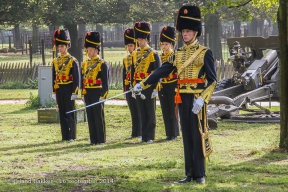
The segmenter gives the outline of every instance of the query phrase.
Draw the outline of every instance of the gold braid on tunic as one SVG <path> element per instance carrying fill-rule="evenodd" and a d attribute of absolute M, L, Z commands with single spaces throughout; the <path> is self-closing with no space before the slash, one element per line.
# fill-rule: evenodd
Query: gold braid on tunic
<path fill-rule="evenodd" d="M 186 83 L 180 84 L 180 88 L 179 93 L 199 93 L 201 98 L 203 98 L 206 103 L 208 103 L 211 96 L 212 96 L 214 88 L 217 82 L 213 82 L 208 88 L 207 85 L 206 74 L 204 73 L 203 75 L 199 77 L 200 78 L 205 80 L 205 86 L 203 86 L 207 88 L 203 89 L 197 89 L 197 83 Z M 200 71 L 204 64 L 204 58 L 205 54 L 208 49 L 204 49 L 194 60 L 194 61 L 189 64 L 183 71 L 179 76 L 179 80 L 188 79 L 198 79 L 198 78 L 199 74 Z M 175 51 L 175 58 L 172 65 L 176 66 L 176 67 L 178 71 L 181 67 L 201 45 L 200 45 L 198 40 L 196 39 L 192 44 L 183 46 L 178 50 Z"/>
<path fill-rule="evenodd" d="M 85 89 L 88 88 L 102 88 L 102 85 L 97 83 L 96 82 L 97 81 L 101 81 L 101 78 L 97 78 L 98 74 L 101 70 L 101 67 L 104 62 L 104 60 L 99 61 L 100 58 L 98 54 L 97 56 L 87 60 L 82 63 L 82 67 L 83 81 L 83 85 L 85 88 L 82 92 L 82 95 L 84 95 L 86 94 L 86 90 Z M 95 67 L 89 71 L 89 68 L 93 66 L 96 62 L 99 62 L 96 67 Z M 91 83 L 88 82 L 89 78 L 90 79 L 94 80 L 96 81 Z M 87 74 L 86 75 L 87 70 L 88 72 Z"/>

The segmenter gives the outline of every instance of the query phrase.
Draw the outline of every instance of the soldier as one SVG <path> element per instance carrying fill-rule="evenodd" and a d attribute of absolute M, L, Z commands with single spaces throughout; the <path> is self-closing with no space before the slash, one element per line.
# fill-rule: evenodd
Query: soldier
<path fill-rule="evenodd" d="M 80 83 L 79 66 L 78 61 L 72 56 L 68 52 L 68 50 L 71 46 L 69 31 L 66 29 L 57 29 L 54 34 L 54 46 L 53 51 L 56 52 L 56 46 L 60 54 L 58 57 L 53 59 L 52 67 L 52 71 L 53 89 L 52 97 L 57 103 L 59 110 L 60 123 L 62 136 L 62 141 L 74 141 L 76 138 L 76 124 L 75 113 L 66 114 L 67 111 L 75 110 L 75 100 L 78 96 L 78 91 Z"/>
<path fill-rule="evenodd" d="M 108 92 L 108 68 L 107 64 L 99 55 L 100 51 L 101 39 L 100 33 L 95 31 L 86 32 L 84 46 L 86 49 L 89 59 L 83 62 L 82 67 L 82 99 L 86 106 L 100 101 L 106 99 Z M 94 105 L 86 109 L 87 115 L 90 138 L 90 142 L 89 145 L 102 144 L 106 143 L 106 132 L 104 112 L 104 103 Z"/>
<path fill-rule="evenodd" d="M 174 104 L 175 89 L 177 85 L 177 75 L 175 72 L 176 70 L 170 73 L 167 77 L 163 78 L 162 78 L 160 86 L 159 96 L 165 128 L 166 136 L 166 140 L 176 140 L 179 135 L 179 131 L 178 122 L 175 113 L 179 114 L 178 113 L 178 111 L 175 111 L 175 102 Z M 163 63 L 167 62 L 173 51 L 174 47 L 176 34 L 175 33 L 175 28 L 170 26 L 164 26 L 160 33 L 160 39 L 161 47 L 163 52 L 160 56 L 162 63 Z"/>
<path fill-rule="evenodd" d="M 150 40 L 150 33 L 151 29 L 150 27 L 150 23 L 146 22 L 136 22 L 134 26 L 135 37 L 137 40 L 139 46 L 133 53 L 133 58 L 134 68 L 132 72 L 134 75 L 134 85 L 140 82 L 147 77 L 160 66 L 160 58 L 157 52 L 152 49 L 148 44 Z M 154 91 L 156 85 L 153 85 L 148 87 L 142 92 L 143 96 L 137 95 L 136 97 L 137 105 L 140 112 L 142 127 L 142 142 L 153 143 L 155 136 L 156 118 L 155 111 L 156 105 L 156 101 L 155 96 L 151 98 L 151 94 L 157 94 Z"/>
<path fill-rule="evenodd" d="M 205 183 L 205 165 L 204 151 L 202 151 L 202 137 L 201 139 L 199 128 L 205 126 L 207 112 L 206 107 L 213 93 L 216 83 L 216 74 L 214 66 L 214 61 L 212 53 L 207 47 L 202 46 L 196 38 L 201 35 L 201 15 L 200 10 L 197 6 L 187 5 L 180 8 L 178 13 L 176 29 L 180 32 L 185 45 L 175 51 L 173 57 L 165 63 L 148 78 L 133 87 L 135 94 L 138 94 L 148 86 L 157 82 L 159 78 L 167 77 L 172 71 L 177 70 L 178 78 L 175 101 L 179 106 L 180 121 L 181 125 L 184 149 L 185 167 L 185 173 L 187 177 L 179 181 L 179 183 L 185 183 L 193 180 L 197 183 Z M 201 126 L 198 127 L 198 122 L 201 122 Z"/>
<path fill-rule="evenodd" d="M 124 35 L 124 39 L 125 49 L 130 53 L 123 60 L 123 82 L 124 92 L 128 91 L 131 87 L 131 83 L 133 82 L 133 78 L 131 75 L 131 67 L 133 67 L 132 57 L 131 55 L 134 50 L 135 50 L 136 46 L 136 41 L 134 37 L 134 28 L 130 28 L 125 30 Z M 132 124 L 132 130 L 131 137 L 128 137 L 126 140 L 134 138 L 142 138 L 142 130 L 141 125 L 140 112 L 137 108 L 136 100 L 132 97 L 132 93 L 130 92 L 131 93 L 127 93 L 125 97 L 131 114 Z"/>

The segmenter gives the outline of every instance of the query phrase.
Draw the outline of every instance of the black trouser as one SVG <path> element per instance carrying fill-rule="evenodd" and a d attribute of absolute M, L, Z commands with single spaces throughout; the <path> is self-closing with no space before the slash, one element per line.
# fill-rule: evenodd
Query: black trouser
<path fill-rule="evenodd" d="M 106 141 L 106 130 L 104 112 L 104 102 L 100 104 L 94 105 L 90 107 L 86 108 L 88 123 L 90 138 L 90 142 L 94 144 L 101 143 L 105 143 Z M 100 88 L 86 88 L 86 92 L 87 92 L 84 97 L 86 106 L 95 103 L 99 101 L 100 95 Z"/>
<path fill-rule="evenodd" d="M 77 133 L 76 126 L 76 120 L 75 115 L 76 117 L 76 112 L 67 114 L 65 113 L 69 111 L 75 110 L 75 101 L 70 99 L 73 91 L 73 85 L 72 83 L 70 84 L 64 84 L 66 85 L 59 84 L 59 87 L 56 91 L 57 102 L 59 110 L 60 124 L 61 128 L 62 140 L 65 140 L 76 139 L 76 131 Z"/>
<path fill-rule="evenodd" d="M 140 112 L 141 121 L 142 125 L 142 141 L 146 142 L 149 140 L 154 140 L 155 138 L 156 116 L 155 118 L 155 115 L 156 99 L 151 99 L 151 95 L 155 86 L 151 86 L 143 91 L 141 93 L 145 95 L 146 99 L 142 99 L 139 94 L 136 96 L 137 106 Z"/>
<path fill-rule="evenodd" d="M 178 122 L 176 118 L 176 114 L 174 114 L 179 112 L 175 110 L 175 105 L 176 107 L 174 100 L 175 93 L 175 89 L 177 84 L 177 80 L 176 82 L 170 83 L 162 83 L 162 87 L 159 92 L 159 98 L 161 106 L 163 119 L 164 121 L 166 136 L 170 138 L 179 136 L 179 129 Z"/>
<path fill-rule="evenodd" d="M 132 126 L 132 131 L 131 136 L 133 137 L 137 137 L 142 136 L 142 127 L 140 116 L 140 112 L 137 107 L 137 104 L 136 99 L 133 98 L 131 92 L 130 92 L 126 94 L 126 100 L 131 114 Z M 126 86 L 126 90 L 130 89 L 129 88 L 129 86 Z"/>
<path fill-rule="evenodd" d="M 202 144 L 199 130 L 198 125 L 198 119 L 197 115 L 192 112 L 194 94 L 181 94 L 182 104 L 179 104 L 179 110 L 181 126 L 183 141 L 184 148 L 185 168 L 185 172 L 186 176 L 190 176 L 194 179 L 196 179 L 205 176 L 204 158 L 202 150 Z M 204 113 L 203 109 L 202 112 Z"/>

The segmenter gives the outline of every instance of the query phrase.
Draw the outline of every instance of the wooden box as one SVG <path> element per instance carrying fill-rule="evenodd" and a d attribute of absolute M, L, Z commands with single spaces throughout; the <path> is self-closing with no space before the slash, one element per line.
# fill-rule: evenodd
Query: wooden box
<path fill-rule="evenodd" d="M 42 108 L 38 109 L 38 123 L 60 123 L 59 113 L 57 109 L 56 111 L 56 108 Z M 82 111 L 76 111 L 76 123 L 85 122 L 86 122 L 86 111 L 80 110 Z"/>

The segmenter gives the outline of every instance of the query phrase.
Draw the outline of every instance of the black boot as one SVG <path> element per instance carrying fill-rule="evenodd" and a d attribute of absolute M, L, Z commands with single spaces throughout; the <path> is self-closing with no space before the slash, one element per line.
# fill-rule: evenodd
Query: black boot
<path fill-rule="evenodd" d="M 181 180 L 180 179 L 178 183 L 186 183 L 191 181 L 191 177 L 189 176 L 187 176 L 187 177 Z"/>

